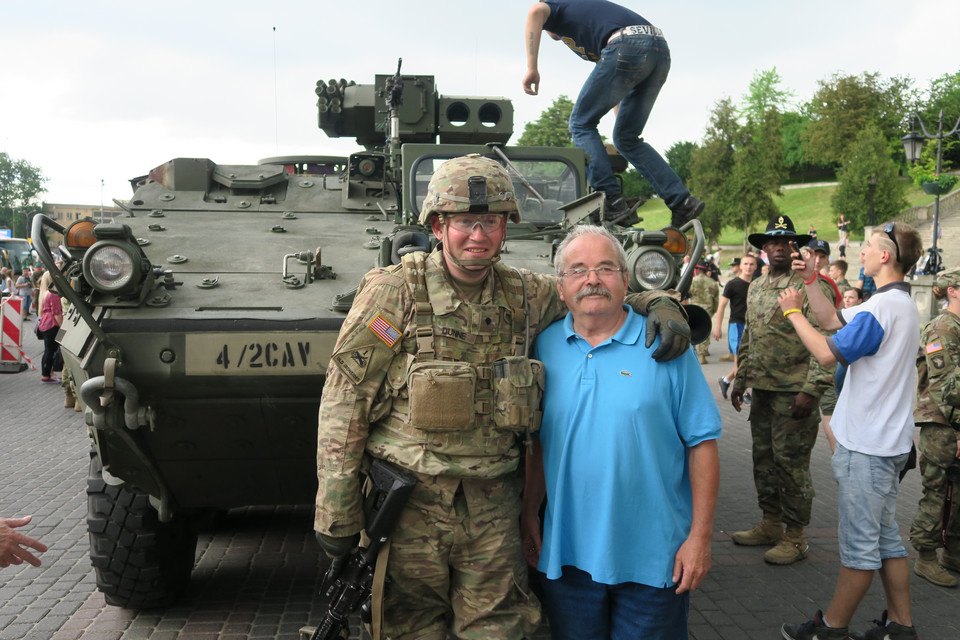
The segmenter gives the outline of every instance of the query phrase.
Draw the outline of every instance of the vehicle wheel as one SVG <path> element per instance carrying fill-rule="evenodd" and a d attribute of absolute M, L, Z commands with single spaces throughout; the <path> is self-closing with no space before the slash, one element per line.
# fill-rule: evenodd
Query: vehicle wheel
<path fill-rule="evenodd" d="M 128 608 L 149 608 L 167 606 L 178 597 L 188 582 L 194 563 L 197 539 L 196 534 L 185 519 L 161 523 L 146 494 L 127 487 L 110 486 L 103 479 L 99 455 L 92 451 L 87 482 L 88 513 L 87 518 L 91 562 L 95 570 L 97 587 L 103 593 L 108 604 Z"/>

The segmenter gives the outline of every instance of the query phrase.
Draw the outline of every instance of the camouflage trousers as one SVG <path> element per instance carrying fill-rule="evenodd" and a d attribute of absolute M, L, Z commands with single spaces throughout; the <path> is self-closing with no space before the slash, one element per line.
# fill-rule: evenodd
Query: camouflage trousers
<path fill-rule="evenodd" d="M 919 551 L 934 550 L 942 546 L 941 533 L 944 506 L 949 482 L 946 476 L 946 470 L 956 457 L 958 433 L 951 427 L 932 424 L 923 424 L 920 429 L 919 450 L 920 457 L 919 464 L 922 480 L 923 492 L 915 518 L 911 526 L 910 539 L 912 546 Z M 953 501 L 947 533 L 947 548 L 956 553 L 960 553 L 960 483 L 953 483 Z"/>
<path fill-rule="evenodd" d="M 695 346 L 696 352 L 699 357 L 707 358 L 705 357 L 709 355 L 709 349 L 711 341 L 711 337 L 708 335 L 707 339 L 700 343 Z"/>
<path fill-rule="evenodd" d="M 812 484 L 810 469 L 811 452 L 818 434 L 819 412 L 815 406 L 810 416 L 800 419 L 793 418 L 789 408 L 797 394 L 792 392 L 776 392 L 754 389 L 749 421 L 751 426 L 753 462 L 753 473 L 758 496 L 758 505 L 764 514 L 781 517 L 787 525 L 806 526 L 810 521 L 812 501 L 815 494 Z"/>
<path fill-rule="evenodd" d="M 519 531 L 520 479 L 514 474 L 500 479 L 488 480 L 422 476 L 392 536 L 383 605 L 383 637 L 393 640 L 446 640 L 448 631 L 463 640 L 485 640 L 491 638 L 514 640 L 531 636 L 541 620 L 539 603 L 528 587 L 527 569 L 522 553 Z"/>

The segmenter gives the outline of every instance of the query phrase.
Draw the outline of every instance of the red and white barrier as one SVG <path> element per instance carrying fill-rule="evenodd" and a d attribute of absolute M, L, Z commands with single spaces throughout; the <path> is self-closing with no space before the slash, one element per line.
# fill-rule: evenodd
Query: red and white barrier
<path fill-rule="evenodd" d="M 0 306 L 0 373 L 15 373 L 25 370 L 28 364 L 34 368 L 31 361 L 27 358 L 22 349 L 22 317 L 21 313 L 23 300 L 20 296 L 12 296 L 5 299 Z"/>

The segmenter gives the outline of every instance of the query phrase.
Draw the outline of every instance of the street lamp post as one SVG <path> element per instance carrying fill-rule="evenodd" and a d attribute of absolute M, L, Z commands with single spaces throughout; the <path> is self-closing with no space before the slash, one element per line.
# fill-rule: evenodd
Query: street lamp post
<path fill-rule="evenodd" d="M 952 130 L 944 134 L 943 127 L 943 109 L 939 113 L 937 134 L 930 135 L 918 113 L 914 113 L 914 117 L 921 127 L 922 134 L 912 131 L 901 138 L 904 148 L 908 163 L 913 163 L 919 160 L 924 139 L 936 139 L 938 143 L 936 161 L 936 175 L 940 174 L 942 167 L 942 154 L 943 138 L 948 137 L 960 130 L 960 117 Z M 931 249 L 931 259 L 936 261 L 934 265 L 935 273 L 941 268 L 938 252 L 939 218 L 940 192 L 935 193 L 934 211 L 933 234 Z"/>

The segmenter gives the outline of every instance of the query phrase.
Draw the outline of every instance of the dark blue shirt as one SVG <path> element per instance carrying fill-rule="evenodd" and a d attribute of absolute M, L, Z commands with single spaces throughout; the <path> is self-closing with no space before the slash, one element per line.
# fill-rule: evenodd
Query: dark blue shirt
<path fill-rule="evenodd" d="M 615 31 L 626 26 L 651 25 L 644 18 L 632 11 L 607 0 L 543 0 L 550 7 L 550 14 L 544 25 L 544 29 L 560 36 L 563 42 L 580 57 L 593 62 L 598 60 L 608 38 Z"/>

